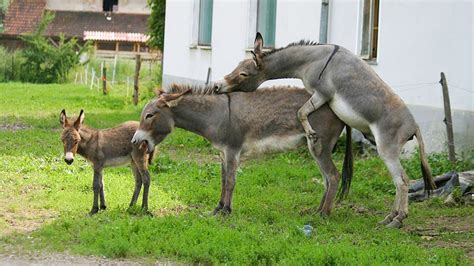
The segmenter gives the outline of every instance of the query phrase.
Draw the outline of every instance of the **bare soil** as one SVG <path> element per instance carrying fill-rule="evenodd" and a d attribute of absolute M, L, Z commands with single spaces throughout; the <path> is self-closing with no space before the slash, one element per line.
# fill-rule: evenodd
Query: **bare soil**
<path fill-rule="evenodd" d="M 470 259 L 474 262 L 474 225 L 472 216 L 441 216 L 431 218 L 422 226 L 404 229 L 412 234 L 419 235 L 424 241 L 424 245 L 428 247 L 446 247 L 459 249 L 463 250 Z"/>

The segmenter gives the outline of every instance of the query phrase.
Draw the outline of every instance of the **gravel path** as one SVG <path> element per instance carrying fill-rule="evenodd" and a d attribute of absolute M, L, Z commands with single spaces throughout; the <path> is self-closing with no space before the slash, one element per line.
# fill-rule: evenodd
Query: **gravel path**
<path fill-rule="evenodd" d="M 136 261 L 123 259 L 109 259 L 91 256 L 79 256 L 62 253 L 39 253 L 37 254 L 0 254 L 0 265 L 22 265 L 60 265 L 144 265 L 176 265 L 176 263 L 168 262 Z"/>

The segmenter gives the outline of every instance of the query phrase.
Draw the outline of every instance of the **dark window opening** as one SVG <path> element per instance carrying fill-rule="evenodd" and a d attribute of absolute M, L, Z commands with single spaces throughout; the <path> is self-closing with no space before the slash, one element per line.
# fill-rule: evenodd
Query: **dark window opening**
<path fill-rule="evenodd" d="M 114 42 L 98 42 L 97 47 L 98 50 L 100 50 L 115 51 L 116 49 L 116 43 Z"/>
<path fill-rule="evenodd" d="M 109 12 L 116 11 L 117 9 L 118 4 L 118 0 L 103 0 L 103 11 L 105 12 Z"/>
<path fill-rule="evenodd" d="M 362 34 L 360 54 L 363 59 L 370 60 L 375 60 L 377 57 L 378 40 L 379 22 L 379 0 L 364 0 L 363 5 L 362 30 Z"/>
<path fill-rule="evenodd" d="M 128 42 L 121 42 L 119 48 L 120 46 L 119 50 L 122 51 L 133 52 L 135 51 L 135 47 L 134 43 Z"/>

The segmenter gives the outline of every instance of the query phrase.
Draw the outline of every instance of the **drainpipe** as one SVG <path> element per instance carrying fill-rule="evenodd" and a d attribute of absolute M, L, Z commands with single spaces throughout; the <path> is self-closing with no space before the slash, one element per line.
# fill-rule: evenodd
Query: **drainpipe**
<path fill-rule="evenodd" d="M 322 43 L 327 43 L 328 29 L 328 24 L 329 16 L 328 18 L 329 10 L 329 0 L 321 0 L 321 7 L 320 26 L 320 31 L 319 42 Z"/>

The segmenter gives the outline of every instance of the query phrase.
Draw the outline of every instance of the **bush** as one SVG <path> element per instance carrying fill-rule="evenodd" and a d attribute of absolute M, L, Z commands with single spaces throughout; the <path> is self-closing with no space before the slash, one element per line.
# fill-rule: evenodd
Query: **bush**
<path fill-rule="evenodd" d="M 1 46 L 0 47 L 0 82 L 16 81 L 20 81 L 21 71 L 21 67 L 25 60 L 23 56 L 21 51 L 18 50 L 13 52 L 9 52 L 8 50 Z"/>
<path fill-rule="evenodd" d="M 22 64 L 21 79 L 23 81 L 37 83 L 56 83 L 65 82 L 71 69 L 80 64 L 80 55 L 90 48 L 89 42 L 82 46 L 78 44 L 76 38 L 66 39 L 63 34 L 59 36 L 59 42 L 54 46 L 43 34 L 47 27 L 54 17 L 53 13 L 45 13 L 39 24 L 38 28 L 31 34 L 20 38 L 26 43 L 26 47 L 23 51 L 23 55 L 26 63 Z"/>

